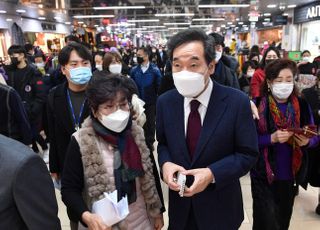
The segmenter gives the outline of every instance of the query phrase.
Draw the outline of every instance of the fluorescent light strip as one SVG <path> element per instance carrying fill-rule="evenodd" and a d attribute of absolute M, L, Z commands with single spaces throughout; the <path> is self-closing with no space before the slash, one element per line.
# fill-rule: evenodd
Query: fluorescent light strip
<path fill-rule="evenodd" d="M 192 21 L 223 21 L 226 19 L 222 18 L 196 18 L 192 19 Z"/>
<path fill-rule="evenodd" d="M 168 28 L 168 30 L 184 30 L 189 28 L 187 27 L 172 27 Z"/>
<path fill-rule="evenodd" d="M 174 23 L 163 23 L 163 25 L 189 25 L 192 23 L 183 23 L 185 22 L 181 23 L 178 22 Z"/>
<path fill-rule="evenodd" d="M 73 18 L 80 19 L 95 18 L 112 18 L 115 16 L 113 15 L 77 15 L 72 17 L 75 17 Z"/>
<path fill-rule="evenodd" d="M 272 15 L 270 14 L 272 13 L 264 13 L 263 15 L 267 17 Z"/>
<path fill-rule="evenodd" d="M 13 20 L 11 18 L 7 18 L 6 20 L 7 22 L 11 22 Z"/>
<path fill-rule="evenodd" d="M 210 25 L 190 25 L 190 28 L 199 28 L 206 27 L 210 27 Z"/>
<path fill-rule="evenodd" d="M 167 28 L 164 26 L 141 26 L 144 28 Z"/>
<path fill-rule="evenodd" d="M 3 14 L 7 13 L 8 12 L 4 10 L 0 10 L 0 13 Z"/>
<path fill-rule="evenodd" d="M 39 20 L 46 20 L 46 18 L 44 17 L 38 17 Z"/>
<path fill-rule="evenodd" d="M 139 20 L 131 19 L 133 20 L 128 20 L 126 21 L 132 23 L 137 22 L 159 22 L 159 19 L 143 19 Z"/>
<path fill-rule="evenodd" d="M 72 23 L 70 22 L 65 22 L 66 25 L 70 25 Z"/>
<path fill-rule="evenodd" d="M 148 28 L 127 28 L 127 30 L 146 30 Z"/>
<path fill-rule="evenodd" d="M 56 20 L 62 20 L 62 18 L 57 16 L 53 18 Z"/>
<path fill-rule="evenodd" d="M 92 8 L 95 10 L 123 10 L 138 9 L 144 9 L 147 7 L 143 6 L 96 6 Z"/>
<path fill-rule="evenodd" d="M 293 4 L 291 5 L 286 6 L 289 8 L 295 8 L 297 6 Z"/>
<path fill-rule="evenodd" d="M 78 24 L 84 24 L 84 22 L 83 21 L 79 21 Z"/>
<path fill-rule="evenodd" d="M 209 4 L 205 5 L 198 5 L 198 8 L 245 8 L 250 6 L 250 4 Z"/>
<path fill-rule="evenodd" d="M 239 25 L 243 25 L 245 23 L 241 22 L 238 22 Z"/>
<path fill-rule="evenodd" d="M 26 13 L 26 10 L 22 9 L 17 9 L 16 12 L 19 13 Z"/>
<path fill-rule="evenodd" d="M 158 30 L 154 30 L 154 32 L 161 32 L 170 31 L 167 29 L 162 29 Z"/>
<path fill-rule="evenodd" d="M 128 23 L 118 23 L 114 24 L 110 24 L 107 26 L 134 26 L 137 24 L 131 23 L 132 24 Z"/>
<path fill-rule="evenodd" d="M 219 27 L 224 28 L 227 26 L 224 24 L 223 24 Z"/>
<path fill-rule="evenodd" d="M 275 4 L 271 4 L 266 6 L 268 7 L 266 8 L 276 8 L 278 6 Z"/>
<path fill-rule="evenodd" d="M 142 31 L 140 32 L 147 33 L 154 33 L 154 31 Z"/>
<path fill-rule="evenodd" d="M 180 16 L 192 16 L 190 17 L 194 16 L 194 13 L 173 13 L 171 14 L 155 14 L 156 17 L 168 17 L 173 16 L 171 17 Z"/>

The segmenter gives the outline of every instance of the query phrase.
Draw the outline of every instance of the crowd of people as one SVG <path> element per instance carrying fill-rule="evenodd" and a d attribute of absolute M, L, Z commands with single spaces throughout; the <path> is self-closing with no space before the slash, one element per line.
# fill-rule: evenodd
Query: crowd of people
<path fill-rule="evenodd" d="M 160 181 L 160 177 L 169 186 L 169 229 L 201 230 L 206 229 L 239 229 L 244 217 L 239 178 L 250 172 L 253 206 L 253 230 L 284 230 L 289 228 L 295 196 L 299 194 L 299 185 L 306 189 L 308 184 L 320 188 L 320 138 L 318 134 L 320 123 L 320 57 L 311 60 L 311 53 L 307 50 L 302 52 L 302 61 L 297 63 L 283 57 L 277 47 L 271 45 L 262 49 L 253 45 L 243 64 L 236 59 L 235 39 L 227 48 L 223 36 L 217 33 L 208 34 L 198 29 L 189 29 L 176 34 L 166 44 L 150 45 L 138 47 L 88 47 L 73 35 L 65 37 L 66 44 L 56 57 L 44 54 L 42 50 L 29 44 L 24 46 L 12 45 L 8 50 L 10 60 L 0 65 L 0 178 L 4 183 L 1 190 L 0 220 L 5 229 L 61 229 L 54 187 L 61 190 L 62 199 L 67 208 L 71 230 L 86 227 L 91 230 L 114 229 L 163 229 L 163 216 L 166 211 Z M 94 204 L 116 190 L 118 202 L 126 196 L 130 214 L 110 227 L 93 209 Z M 186 186 L 181 197 L 181 186 L 177 182 L 177 172 L 186 175 Z M 301 88 L 297 82 L 306 76 L 311 76 L 312 82 Z M 320 193 L 316 213 L 320 215 Z M 154 156 L 155 150 L 158 155 L 158 162 Z M 49 174 L 45 163 L 49 164 Z"/>

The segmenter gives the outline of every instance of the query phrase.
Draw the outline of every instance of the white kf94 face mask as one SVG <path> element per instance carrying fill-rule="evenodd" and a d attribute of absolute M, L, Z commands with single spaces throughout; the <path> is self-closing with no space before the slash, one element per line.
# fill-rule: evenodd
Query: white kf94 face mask
<path fill-rule="evenodd" d="M 181 95 L 188 98 L 193 98 L 197 96 L 202 92 L 205 87 L 205 79 L 204 75 L 199 73 L 187 71 L 184 70 L 179 72 L 173 73 L 173 76 L 174 84 Z"/>
<path fill-rule="evenodd" d="M 112 73 L 116 74 L 120 74 L 122 70 L 122 64 L 110 64 L 109 67 L 109 71 Z"/>
<path fill-rule="evenodd" d="M 271 91 L 274 97 L 275 97 L 282 100 L 285 99 L 289 98 L 289 97 L 293 91 L 294 87 L 294 84 L 292 83 L 276 83 L 271 85 Z"/>
<path fill-rule="evenodd" d="M 130 112 L 128 111 L 124 111 L 120 109 L 118 109 L 118 110 L 108 115 L 99 114 L 101 115 L 101 119 L 100 117 L 99 120 L 102 124 L 104 126 L 108 129 L 115 132 L 119 133 L 123 131 L 126 127 L 128 123 L 130 116 Z"/>

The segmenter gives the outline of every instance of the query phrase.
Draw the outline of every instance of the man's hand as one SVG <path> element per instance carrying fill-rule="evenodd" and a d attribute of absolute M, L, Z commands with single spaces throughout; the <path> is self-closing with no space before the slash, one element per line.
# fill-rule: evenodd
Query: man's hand
<path fill-rule="evenodd" d="M 278 130 L 272 134 L 271 135 L 271 142 L 274 143 L 284 143 L 288 141 L 289 139 L 293 134 L 293 132 L 289 132 L 284 130 Z"/>
<path fill-rule="evenodd" d="M 182 173 L 186 175 L 190 175 L 194 176 L 194 181 L 190 188 L 185 188 L 184 196 L 187 197 L 192 197 L 192 196 L 205 190 L 209 184 L 213 182 L 214 177 L 210 169 L 208 168 L 200 168 L 198 169 L 188 170 Z"/>
<path fill-rule="evenodd" d="M 254 102 L 250 100 L 250 103 L 253 116 L 253 119 L 255 119 L 259 120 L 259 113 L 257 108 Z"/>
<path fill-rule="evenodd" d="M 154 223 L 154 229 L 157 230 L 161 230 L 164 225 L 164 223 L 163 214 L 158 214 L 160 215 L 156 217 Z"/>
<path fill-rule="evenodd" d="M 82 214 L 82 218 L 83 222 L 87 225 L 89 230 L 111 230 L 112 228 L 104 224 L 104 223 L 102 219 L 99 215 L 90 213 L 90 212 L 87 211 Z"/>
<path fill-rule="evenodd" d="M 164 182 L 166 183 L 171 190 L 178 191 L 180 190 L 180 186 L 176 183 L 176 179 L 174 175 L 177 172 L 187 171 L 182 167 L 180 166 L 170 162 L 165 162 L 162 167 L 163 177 Z"/>
<path fill-rule="evenodd" d="M 306 137 L 303 135 L 295 134 L 294 137 L 295 141 L 297 142 L 298 146 L 302 147 L 308 145 L 310 140 L 310 139 Z"/>

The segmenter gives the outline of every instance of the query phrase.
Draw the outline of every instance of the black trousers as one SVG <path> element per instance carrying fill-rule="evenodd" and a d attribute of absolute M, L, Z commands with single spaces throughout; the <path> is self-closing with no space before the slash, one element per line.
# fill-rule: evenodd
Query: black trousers
<path fill-rule="evenodd" d="M 274 181 L 270 186 L 266 180 L 257 178 L 251 177 L 251 188 L 253 200 L 253 230 L 288 230 L 292 214 L 293 207 L 294 201 L 294 184 L 292 180 Z"/>
<path fill-rule="evenodd" d="M 156 110 L 156 105 L 145 105 L 145 108 L 146 122 L 143 127 L 145 135 L 147 145 L 151 152 L 152 153 L 154 149 L 153 146 L 153 145 L 155 141 L 155 128 Z"/>

